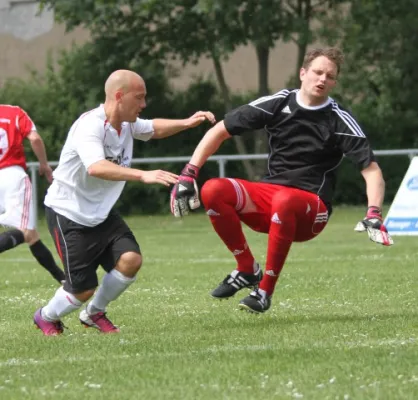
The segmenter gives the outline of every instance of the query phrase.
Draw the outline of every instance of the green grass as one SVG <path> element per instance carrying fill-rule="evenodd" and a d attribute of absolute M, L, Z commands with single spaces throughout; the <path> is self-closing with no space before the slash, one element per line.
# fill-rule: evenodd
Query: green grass
<path fill-rule="evenodd" d="M 235 266 L 234 260 L 213 231 L 207 218 L 201 214 L 178 220 L 171 217 L 133 217 L 127 219 L 139 242 L 144 256 L 144 264 L 136 283 L 109 307 L 109 316 L 122 330 L 121 334 L 105 336 L 94 330 L 82 328 L 75 313 L 64 320 L 69 329 L 61 337 L 45 338 L 32 324 L 32 313 L 52 296 L 56 287 L 51 279 L 32 258 L 26 245 L 0 255 L 0 399 L 241 399 L 418 399 L 418 238 L 395 237 L 396 245 L 388 249 L 371 243 L 365 234 L 353 233 L 353 227 L 364 210 L 338 207 L 324 232 L 314 241 L 294 245 L 276 291 L 271 309 L 264 315 L 255 315 L 237 310 L 237 304 L 246 292 L 228 301 L 215 301 L 208 294 Z M 267 236 L 247 230 L 249 243 L 259 262 L 264 262 Z M 47 245 L 54 248 L 43 224 L 39 229 Z"/>

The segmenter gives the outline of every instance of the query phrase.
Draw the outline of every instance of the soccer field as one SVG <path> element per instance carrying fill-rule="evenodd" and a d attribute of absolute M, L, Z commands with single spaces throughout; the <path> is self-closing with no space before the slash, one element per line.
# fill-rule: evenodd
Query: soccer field
<path fill-rule="evenodd" d="M 0 349 L 0 399 L 241 399 L 391 399 L 418 399 L 418 237 L 395 237 L 395 246 L 385 248 L 369 241 L 366 234 L 355 233 L 352 229 L 365 210 L 357 208 L 337 208 L 324 232 L 315 240 L 293 246 L 275 293 L 271 310 L 264 314 L 256 315 L 237 310 L 238 301 L 249 292 L 244 290 L 228 301 L 215 301 L 208 294 L 234 267 L 234 260 L 215 234 L 206 216 L 200 213 L 178 221 L 171 216 L 135 217 L 126 219 L 139 241 L 145 262 L 136 283 L 107 309 L 110 319 L 121 328 L 121 334 L 104 336 L 95 330 L 82 328 L 76 313 L 65 319 L 66 330 L 61 337 L 45 337 L 32 325 L 33 312 L 52 296 L 56 287 L 54 281 L 33 259 L 26 245 L 0 255 L 1 344 Z M 264 263 L 267 236 L 247 230 L 249 243 L 258 261 Z M 40 230 L 47 245 L 56 253 L 46 228 L 41 223 Z"/>

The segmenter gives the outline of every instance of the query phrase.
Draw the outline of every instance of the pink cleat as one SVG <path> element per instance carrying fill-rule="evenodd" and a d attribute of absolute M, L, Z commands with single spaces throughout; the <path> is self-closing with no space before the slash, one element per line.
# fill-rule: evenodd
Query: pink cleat
<path fill-rule="evenodd" d="M 79 316 L 80 322 L 86 327 L 93 327 L 104 333 L 119 333 L 120 329 L 113 325 L 113 324 L 107 317 L 105 312 L 101 312 L 91 315 L 88 314 L 86 310 L 82 310 Z"/>
<path fill-rule="evenodd" d="M 42 331 L 44 335 L 49 336 L 55 336 L 59 335 L 63 333 L 64 327 L 61 321 L 60 320 L 52 322 L 44 320 L 42 317 L 41 313 L 42 307 L 35 312 L 33 320 L 38 329 Z"/>

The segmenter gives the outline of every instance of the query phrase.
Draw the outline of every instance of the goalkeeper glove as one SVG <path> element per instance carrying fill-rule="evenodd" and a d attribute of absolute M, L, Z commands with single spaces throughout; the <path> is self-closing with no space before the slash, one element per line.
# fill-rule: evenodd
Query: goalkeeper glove
<path fill-rule="evenodd" d="M 381 244 L 388 246 L 393 245 L 393 240 L 389 234 L 386 228 L 383 224 L 382 212 L 380 208 L 375 206 L 369 206 L 367 212 L 366 217 L 361 221 L 357 224 L 354 230 L 358 232 L 362 232 L 367 231 L 369 237 L 373 242 Z"/>
<path fill-rule="evenodd" d="M 177 183 L 174 186 L 171 192 L 170 204 L 171 212 L 175 217 L 181 217 L 188 214 L 190 210 L 196 209 L 200 206 L 199 195 L 199 190 L 196 181 L 199 172 L 199 168 L 191 164 L 186 164 L 182 171 Z"/>

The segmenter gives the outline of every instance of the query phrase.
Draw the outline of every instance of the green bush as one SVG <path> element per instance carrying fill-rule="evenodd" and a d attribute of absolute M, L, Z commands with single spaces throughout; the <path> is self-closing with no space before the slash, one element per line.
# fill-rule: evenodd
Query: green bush
<path fill-rule="evenodd" d="M 143 114 L 143 118 L 185 118 L 200 110 L 212 110 L 219 121 L 223 118 L 225 109 L 215 85 L 211 82 L 198 79 L 184 91 L 174 91 L 170 86 L 163 66 L 157 62 L 143 66 L 136 64 L 126 65 L 117 58 L 108 59 L 90 42 L 82 47 L 76 47 L 61 54 L 56 68 L 52 59 L 48 60 L 46 73 L 42 76 L 34 72 L 28 80 L 9 80 L 0 89 L 0 102 L 20 105 L 31 115 L 46 145 L 49 160 L 58 160 L 70 126 L 79 115 L 87 110 L 95 107 L 104 100 L 103 86 L 106 78 L 114 69 L 125 68 L 134 69 L 144 77 L 147 84 L 148 98 L 148 105 Z M 117 205 L 123 214 L 140 213 L 144 214 L 157 213 L 167 213 L 169 209 L 169 191 L 166 187 L 136 183 L 128 183 Z M 135 141 L 134 158 L 153 157 L 190 156 L 210 125 L 206 123 L 199 127 L 163 140 L 150 141 L 146 143 Z M 359 172 L 353 165 L 346 161 L 340 166 L 335 196 L 335 204 L 366 204 L 366 197 L 364 181 Z M 378 161 L 381 165 L 387 183 L 386 202 L 391 203 L 409 164 L 408 156 L 401 157 L 380 157 Z M 379 123 L 369 111 L 371 104 L 356 104 L 355 114 L 362 125 L 374 132 L 371 137 L 375 149 L 397 147 L 397 138 L 386 133 L 380 136 L 375 133 Z M 199 179 L 200 186 L 209 178 L 218 176 L 218 165 L 214 162 L 208 162 L 202 169 Z M 136 166 L 142 169 L 164 169 L 179 173 L 184 163 L 165 163 Z M 227 163 L 226 170 L 228 176 L 246 178 L 241 162 L 236 161 Z M 235 154 L 236 150 L 233 141 L 229 140 L 224 143 L 217 154 Z M 48 185 L 42 178 L 38 186 L 38 199 L 40 208 Z M 251 92 L 233 98 L 234 104 L 240 105 L 255 97 Z M 34 160 L 33 152 L 27 151 L 28 160 Z M 244 140 L 249 141 L 252 135 L 247 135 Z"/>

